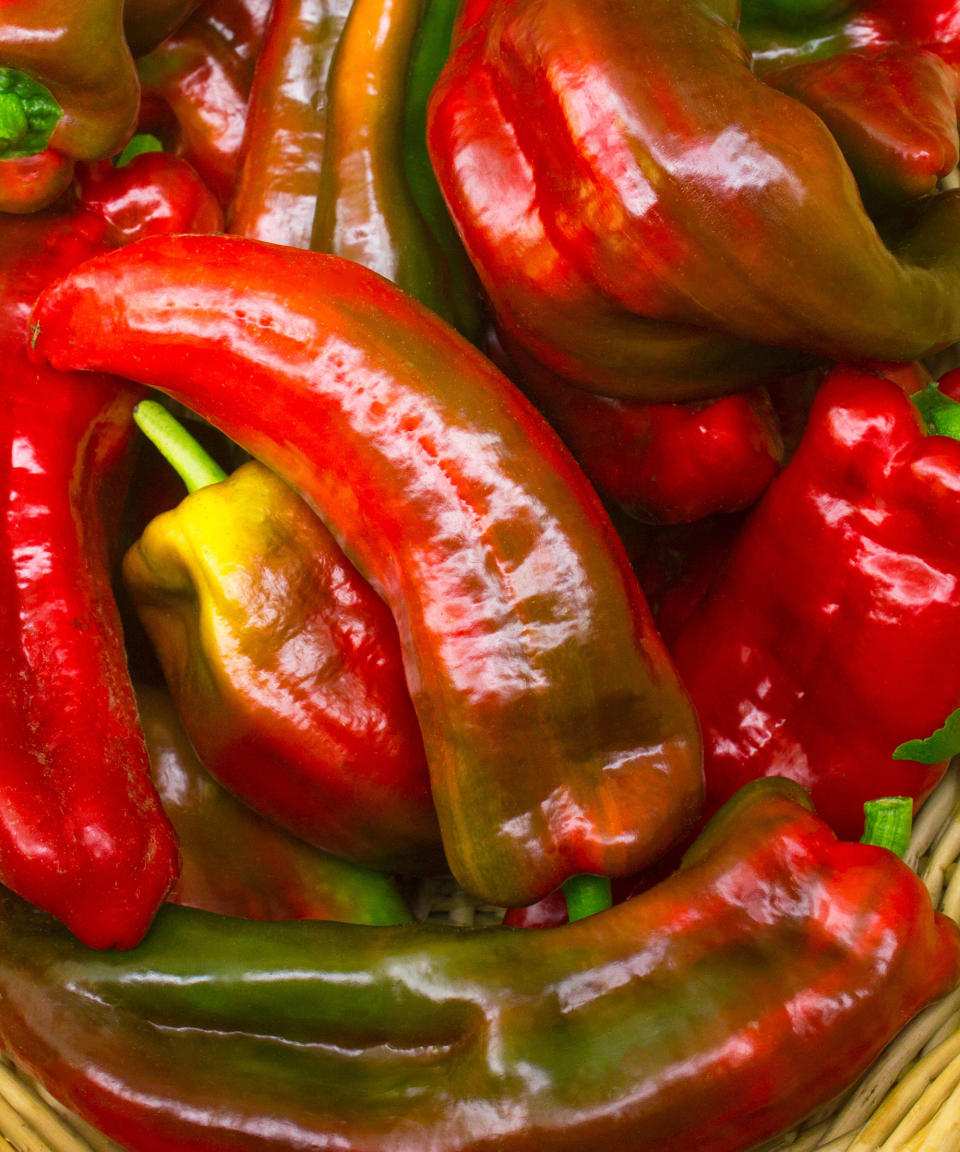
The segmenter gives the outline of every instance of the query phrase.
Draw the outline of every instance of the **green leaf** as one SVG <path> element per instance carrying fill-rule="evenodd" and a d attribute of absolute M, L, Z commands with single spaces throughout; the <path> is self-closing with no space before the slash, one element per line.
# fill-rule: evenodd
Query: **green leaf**
<path fill-rule="evenodd" d="M 947 719 L 943 725 L 926 738 L 911 740 L 900 745 L 891 753 L 894 759 L 912 760 L 926 764 L 934 764 L 951 758 L 960 752 L 960 709 L 956 709 Z"/>

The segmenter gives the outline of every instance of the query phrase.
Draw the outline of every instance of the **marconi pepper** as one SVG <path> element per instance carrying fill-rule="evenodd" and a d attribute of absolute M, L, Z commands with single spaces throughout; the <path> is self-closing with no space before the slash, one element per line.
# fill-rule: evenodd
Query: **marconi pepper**
<path fill-rule="evenodd" d="M 430 99 L 428 142 L 441 189 L 491 303 L 508 352 L 514 345 L 573 383 L 604 394 L 658 401 L 695 399 L 752 386 L 812 358 L 914 360 L 960 337 L 960 197 L 950 192 L 922 200 L 911 226 L 881 237 L 862 204 L 853 175 L 830 131 L 812 111 L 753 76 L 746 47 L 732 26 L 737 6 L 685 0 L 575 0 L 556 6 L 534 0 L 471 0 L 461 8 L 453 52 Z"/>
<path fill-rule="evenodd" d="M 679 871 L 656 887 L 598 915 L 545 932 L 418 925 L 378 928 L 317 922 L 255 923 L 172 907 L 162 909 L 147 940 L 131 953 L 94 955 L 13 896 L 0 896 L 0 1044 L 70 1107 L 132 1152 L 240 1152 L 425 1152 L 598 1152 L 739 1152 L 792 1125 L 848 1087 L 915 1012 L 956 985 L 960 969 L 957 926 L 934 910 L 920 879 L 887 848 L 837 841 L 793 782 L 764 779 L 735 798 L 689 850 Z"/>
<path fill-rule="evenodd" d="M 387 601 L 399 628 L 407 683 L 420 721 L 446 856 L 459 883 L 477 898 L 499 905 L 531 903 L 579 872 L 607 875 L 636 871 L 684 834 L 696 816 L 702 784 L 697 720 L 659 638 L 619 540 L 592 489 L 543 419 L 490 363 L 439 319 L 368 269 L 335 257 L 223 236 L 167 238 L 142 241 L 63 279 L 39 301 L 32 326 L 32 354 L 40 363 L 111 370 L 169 392 L 230 436 L 308 499 L 358 569 Z"/>
<path fill-rule="evenodd" d="M 70 184 L 74 161 L 99 159 L 117 153 L 134 131 L 139 103 L 139 86 L 133 60 L 124 38 L 122 0 L 54 0 L 40 4 L 35 0 L 5 0 L 0 27 L 0 212 L 31 212 L 51 204 Z"/>
<path fill-rule="evenodd" d="M 386 874 L 363 868 L 317 850 L 281 829 L 233 797 L 207 773 L 189 742 L 168 692 L 158 686 L 136 685 L 138 713 L 150 759 L 152 777 L 164 808 L 176 830 L 181 853 L 181 871 L 167 898 L 171 902 L 222 914 L 260 920 L 321 919 L 350 923 L 399 924 L 411 919 L 394 879 Z"/>
<path fill-rule="evenodd" d="M 721 569 L 671 647 L 696 706 L 703 730 L 708 812 L 713 810 L 748 780 L 767 775 L 786 775 L 809 787 L 821 816 L 843 836 L 860 836 L 864 800 L 900 794 L 921 802 L 937 783 L 947 765 L 892 758 L 901 743 L 934 732 L 960 704 L 960 677 L 955 656 L 960 639 L 960 500 L 960 443 L 943 435 L 927 435 L 915 407 L 898 385 L 872 372 L 837 367 L 819 390 L 796 454 L 748 518 Z"/>
<path fill-rule="evenodd" d="M 387 607 L 351 565 L 320 519 L 289 486 L 262 464 L 251 460 L 227 478 L 180 426 L 158 405 L 143 401 L 134 413 L 138 423 L 179 469 L 191 492 L 177 507 L 154 518 L 123 558 L 123 582 L 156 652 L 190 741 L 210 774 L 257 811 L 317 847 L 368 867 L 403 873 L 442 872 L 444 864 L 421 734 L 405 683 L 397 628 Z"/>

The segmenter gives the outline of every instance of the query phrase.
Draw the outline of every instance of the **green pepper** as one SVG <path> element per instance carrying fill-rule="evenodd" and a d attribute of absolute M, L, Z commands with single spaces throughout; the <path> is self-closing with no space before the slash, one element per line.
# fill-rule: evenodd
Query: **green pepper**
<path fill-rule="evenodd" d="M 7 1052 L 66 1104 L 131 1151 L 256 1152 L 489 1152 L 735 1152 L 791 1127 L 850 1085 L 915 1012 L 956 985 L 960 972 L 960 930 L 936 912 L 920 879 L 887 848 L 837 841 L 793 782 L 770 778 L 748 787 L 720 812 L 667 881 L 609 910 L 566 926 L 534 933 L 499 927 L 469 930 L 422 924 L 383 928 L 314 922 L 256 923 L 166 906 L 139 948 L 119 955 L 87 951 L 50 919 L 9 895 L 0 896 L 0 1041 Z"/>

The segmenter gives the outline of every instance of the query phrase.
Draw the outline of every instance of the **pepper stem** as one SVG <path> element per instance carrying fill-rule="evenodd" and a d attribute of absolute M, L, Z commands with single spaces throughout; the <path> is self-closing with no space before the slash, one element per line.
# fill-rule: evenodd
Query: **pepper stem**
<path fill-rule="evenodd" d="M 16 69 L 0 65 L 0 159 L 22 158 L 38 154 L 47 148 L 51 135 L 62 114 L 62 109 L 48 89 L 30 76 Z"/>
<path fill-rule="evenodd" d="M 29 131 L 29 125 L 22 99 L 14 92 L 2 92 L 0 96 L 0 146 L 5 148 L 11 144 L 19 143 Z"/>
<path fill-rule="evenodd" d="M 133 415 L 136 424 L 156 447 L 181 478 L 190 493 L 202 488 L 225 480 L 227 475 L 186 429 L 163 405 L 151 400 L 143 400 L 135 407 Z"/>
<path fill-rule="evenodd" d="M 574 922 L 610 908 L 612 903 L 610 878 L 588 874 L 581 874 L 569 878 L 562 886 L 567 905 L 569 922 Z"/>
<path fill-rule="evenodd" d="M 936 384 L 932 384 L 913 395 L 911 399 L 921 415 L 930 433 L 960 440 L 960 403 L 941 392 Z"/>
<path fill-rule="evenodd" d="M 912 828 L 912 815 L 913 803 L 909 797 L 888 797 L 864 803 L 865 821 L 865 829 L 860 843 L 875 845 L 886 848 L 902 858 L 908 846 Z"/>

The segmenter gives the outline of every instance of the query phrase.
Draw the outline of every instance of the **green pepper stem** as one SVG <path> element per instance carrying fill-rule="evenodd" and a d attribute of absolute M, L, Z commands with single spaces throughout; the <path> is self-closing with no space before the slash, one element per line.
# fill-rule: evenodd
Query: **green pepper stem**
<path fill-rule="evenodd" d="M 138 156 L 147 153 L 163 152 L 163 144 L 158 138 L 148 133 L 140 133 L 134 135 L 113 161 L 113 166 L 119 168 L 124 167 Z"/>
<path fill-rule="evenodd" d="M 21 97 L 14 92 L 2 92 L 0 96 L 0 143 L 4 146 L 17 143 L 22 140 L 29 130 L 29 124 Z"/>
<path fill-rule="evenodd" d="M 151 400 L 144 400 L 137 405 L 133 414 L 136 424 L 156 447 L 181 478 L 190 493 L 202 488 L 225 480 L 227 475 L 186 429 L 163 405 Z"/>
<path fill-rule="evenodd" d="M 911 400 L 920 413 L 930 433 L 960 440 L 960 402 L 940 392 L 937 384 L 932 384 L 913 395 Z"/>
<path fill-rule="evenodd" d="M 44 151 L 47 147 L 52 133 L 62 114 L 62 109 L 49 90 L 24 72 L 0 65 L 0 159 L 10 159 L 28 157 Z"/>
<path fill-rule="evenodd" d="M 581 874 L 569 878 L 562 886 L 567 905 L 569 922 L 574 922 L 610 908 L 612 903 L 610 878 L 588 874 Z"/>
<path fill-rule="evenodd" d="M 888 797 L 864 803 L 865 821 L 865 829 L 860 843 L 875 845 L 886 848 L 902 858 L 908 846 L 912 828 L 912 800 L 908 797 Z"/>

